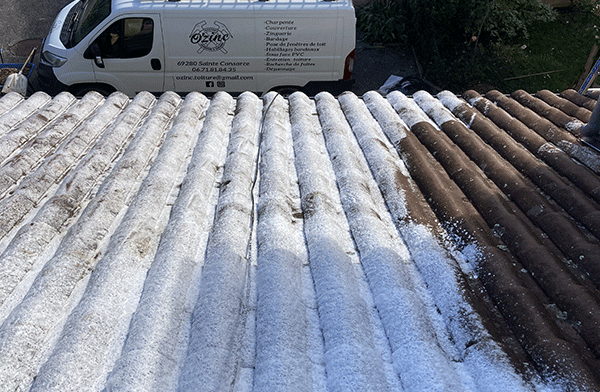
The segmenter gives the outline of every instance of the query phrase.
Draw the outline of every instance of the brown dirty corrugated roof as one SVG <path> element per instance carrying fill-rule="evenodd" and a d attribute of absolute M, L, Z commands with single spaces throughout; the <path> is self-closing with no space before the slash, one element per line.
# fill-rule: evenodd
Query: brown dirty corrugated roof
<path fill-rule="evenodd" d="M 131 99 L 118 92 L 106 98 L 92 92 L 79 99 L 65 92 L 54 98 L 39 92 L 26 99 L 12 92 L 0 99 L 0 379 L 1 390 L 79 391 L 86 390 L 384 391 L 491 390 L 529 391 L 600 390 L 600 154 L 578 140 L 579 128 L 588 121 L 596 100 L 569 89 L 562 93 L 517 91 L 508 96 L 494 90 L 482 96 L 472 90 L 458 96 L 446 91 L 434 96 L 420 90 L 410 98 L 396 91 L 384 97 L 378 93 L 306 96 L 299 92 L 287 97 L 245 93 L 236 98 L 221 92 L 210 99 L 198 93 L 155 96 L 144 92 Z"/>

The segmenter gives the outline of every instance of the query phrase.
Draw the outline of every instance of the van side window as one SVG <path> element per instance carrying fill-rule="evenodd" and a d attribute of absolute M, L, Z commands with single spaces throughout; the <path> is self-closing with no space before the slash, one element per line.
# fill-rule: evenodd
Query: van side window
<path fill-rule="evenodd" d="M 154 24 L 152 18 L 127 18 L 117 21 L 110 26 L 93 42 L 99 46 L 101 56 L 105 58 L 136 58 L 148 55 L 152 49 Z"/>

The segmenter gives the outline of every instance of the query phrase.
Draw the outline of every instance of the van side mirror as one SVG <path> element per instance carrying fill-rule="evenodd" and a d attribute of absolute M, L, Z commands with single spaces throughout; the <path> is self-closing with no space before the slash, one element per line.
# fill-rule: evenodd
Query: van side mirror
<path fill-rule="evenodd" d="M 105 66 L 101 55 L 101 51 L 99 46 L 98 43 L 92 43 L 86 50 L 84 53 L 84 58 L 87 59 L 94 59 L 94 62 L 97 67 L 101 68 L 105 68 Z"/>

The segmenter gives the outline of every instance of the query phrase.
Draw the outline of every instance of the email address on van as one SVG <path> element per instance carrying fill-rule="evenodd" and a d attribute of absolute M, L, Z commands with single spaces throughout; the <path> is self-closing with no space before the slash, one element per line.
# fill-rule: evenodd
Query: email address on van
<path fill-rule="evenodd" d="M 227 75 L 226 76 L 220 75 L 209 76 L 200 75 L 184 75 L 180 76 L 176 76 L 175 79 L 178 80 L 201 80 L 206 81 L 215 80 L 219 81 L 236 80 L 253 80 L 254 76 Z"/>

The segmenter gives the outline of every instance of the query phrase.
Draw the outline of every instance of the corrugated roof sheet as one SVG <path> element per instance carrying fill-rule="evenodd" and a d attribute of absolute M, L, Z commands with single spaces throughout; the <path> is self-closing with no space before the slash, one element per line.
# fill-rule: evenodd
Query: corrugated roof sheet
<path fill-rule="evenodd" d="M 384 97 L 374 91 L 359 97 L 349 92 L 336 98 L 324 92 L 312 99 L 298 92 L 290 96 L 243 94 L 236 98 L 222 92 L 209 99 L 196 92 L 183 97 L 167 92 L 159 98 L 141 92 L 132 101 L 119 92 L 105 98 L 93 92 L 78 100 L 66 92 L 53 98 L 39 92 L 26 99 L 12 93 L 0 98 L 0 384 L 3 390 L 79 391 L 86 390 L 381 391 L 600 390 L 600 154 L 578 141 L 578 129 L 589 119 L 595 100 L 570 90 L 558 95 L 544 90 L 533 96 L 520 90 L 509 96 L 493 91 L 483 96 L 469 90 L 462 98 L 445 91 L 434 97 L 422 91 L 409 98 L 396 91 Z"/>

